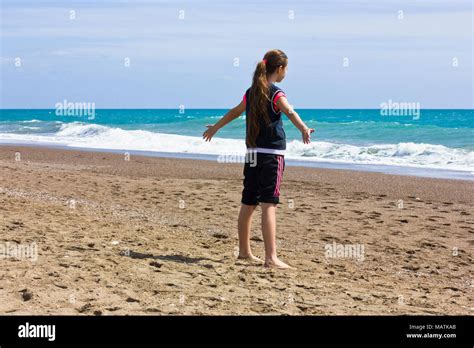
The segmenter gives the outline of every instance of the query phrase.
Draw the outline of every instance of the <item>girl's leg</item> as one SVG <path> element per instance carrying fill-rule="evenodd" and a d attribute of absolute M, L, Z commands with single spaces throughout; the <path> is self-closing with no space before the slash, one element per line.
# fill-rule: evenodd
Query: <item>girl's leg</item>
<path fill-rule="evenodd" d="M 252 216 L 255 209 L 257 205 L 250 205 L 242 204 L 241 207 L 238 220 L 239 249 L 239 259 L 248 259 L 254 261 L 263 261 L 252 254 L 250 244 L 251 224 Z"/>
<path fill-rule="evenodd" d="M 268 203 L 262 203 L 262 231 L 265 247 L 265 266 L 271 267 L 284 268 L 291 268 L 291 267 L 278 259 L 276 249 L 276 204 Z"/>

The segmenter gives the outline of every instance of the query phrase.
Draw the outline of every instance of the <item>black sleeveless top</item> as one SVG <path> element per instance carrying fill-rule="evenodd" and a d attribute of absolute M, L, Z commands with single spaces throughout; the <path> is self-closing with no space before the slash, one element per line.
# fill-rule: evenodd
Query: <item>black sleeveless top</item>
<path fill-rule="evenodd" d="M 286 97 L 285 93 L 278 87 L 271 83 L 270 88 L 270 101 L 268 103 L 268 114 L 270 119 L 270 123 L 268 126 L 263 117 L 258 117 L 260 127 L 260 131 L 256 139 L 257 153 L 259 148 L 263 149 L 284 150 L 286 149 L 286 135 L 283 128 L 281 117 L 281 113 L 276 104 L 277 100 L 281 97 Z M 249 118 L 254 117 L 250 112 L 249 94 L 250 88 L 248 88 L 244 96 L 244 100 L 246 104 L 246 118 L 247 130 L 248 128 L 248 122 Z"/>

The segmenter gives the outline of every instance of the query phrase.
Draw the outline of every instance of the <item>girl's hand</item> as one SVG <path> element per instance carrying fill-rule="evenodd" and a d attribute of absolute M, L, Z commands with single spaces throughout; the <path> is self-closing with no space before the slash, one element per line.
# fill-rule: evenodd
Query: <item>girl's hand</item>
<path fill-rule="evenodd" d="M 207 129 L 208 128 L 203 134 L 203 140 L 204 138 L 206 142 L 209 141 L 211 141 L 211 139 L 215 134 L 217 131 L 215 125 L 206 125 Z"/>
<path fill-rule="evenodd" d="M 303 142 L 305 144 L 309 144 L 311 141 L 311 135 L 314 131 L 314 129 L 310 128 L 305 128 L 302 132 L 301 130 Z"/>

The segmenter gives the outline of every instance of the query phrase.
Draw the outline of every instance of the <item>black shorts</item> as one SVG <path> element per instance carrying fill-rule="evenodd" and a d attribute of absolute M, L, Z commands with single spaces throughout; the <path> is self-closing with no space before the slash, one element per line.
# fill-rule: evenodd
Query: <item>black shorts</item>
<path fill-rule="evenodd" d="M 243 172 L 244 176 L 242 198 L 241 203 L 248 205 L 257 205 L 259 202 L 279 204 L 280 189 L 283 173 L 285 166 L 284 156 L 280 155 L 261 153 L 257 153 L 257 154 L 246 161 Z"/>

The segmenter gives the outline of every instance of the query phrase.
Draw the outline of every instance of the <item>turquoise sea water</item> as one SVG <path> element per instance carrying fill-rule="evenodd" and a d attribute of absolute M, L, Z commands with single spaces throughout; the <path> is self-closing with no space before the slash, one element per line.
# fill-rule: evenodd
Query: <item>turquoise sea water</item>
<path fill-rule="evenodd" d="M 315 130 L 312 145 L 301 144 L 299 131 L 283 116 L 288 145 L 287 158 L 299 161 L 394 166 L 417 168 L 432 168 L 470 172 L 474 170 L 474 110 L 421 110 L 419 116 L 383 116 L 378 109 L 357 110 L 329 109 L 303 109 L 297 111 L 305 122 Z M 211 143 L 204 143 L 201 138 L 205 125 L 215 123 L 228 110 L 210 109 L 121 109 L 106 110 L 96 110 L 93 118 L 79 113 L 69 116 L 58 116 L 54 110 L 0 110 L 0 143 L 24 143 L 100 149 L 133 150 L 150 152 L 207 155 L 221 155 L 244 152 L 245 115 L 220 130 Z"/>

